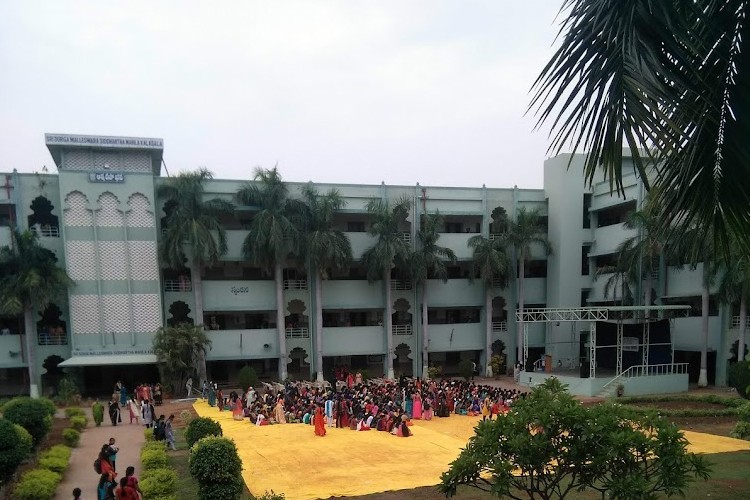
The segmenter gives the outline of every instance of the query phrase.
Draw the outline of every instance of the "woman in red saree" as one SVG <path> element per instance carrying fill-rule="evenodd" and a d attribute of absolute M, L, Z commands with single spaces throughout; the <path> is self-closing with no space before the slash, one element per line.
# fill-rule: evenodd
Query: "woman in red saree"
<path fill-rule="evenodd" d="M 313 421 L 314 421 L 315 435 L 322 437 L 326 435 L 325 422 L 322 409 L 321 407 L 317 407 Z"/>

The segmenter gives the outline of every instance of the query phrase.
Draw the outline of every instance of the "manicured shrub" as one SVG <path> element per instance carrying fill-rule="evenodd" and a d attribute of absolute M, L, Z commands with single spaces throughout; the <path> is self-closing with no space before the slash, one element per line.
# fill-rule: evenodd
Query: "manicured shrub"
<path fill-rule="evenodd" d="M 238 500 L 242 491 L 243 485 L 242 479 L 239 477 L 235 477 L 226 482 L 222 483 L 199 484 L 198 496 L 199 500 Z"/>
<path fill-rule="evenodd" d="M 146 428 L 145 430 L 144 428 L 144 434 L 146 442 L 151 442 L 155 441 L 155 437 L 153 431 L 154 430 L 150 428 Z"/>
<path fill-rule="evenodd" d="M 29 456 L 33 450 L 33 439 L 30 433 L 23 427 L 17 424 L 13 424 L 14 428 L 18 435 L 21 441 L 20 445 L 21 449 L 25 454 L 25 457 Z"/>
<path fill-rule="evenodd" d="M 238 379 L 240 387 L 242 391 L 246 391 L 250 386 L 256 386 L 259 382 L 258 376 L 255 370 L 250 366 L 243 366 L 238 373 Z"/>
<path fill-rule="evenodd" d="M 2 482 L 10 476 L 29 454 L 31 448 L 26 446 L 20 433 L 16 429 L 16 425 L 4 418 L 0 418 L 0 482 Z"/>
<path fill-rule="evenodd" d="M 65 413 L 66 417 L 70 418 L 76 416 L 84 416 L 85 418 L 86 414 L 85 412 L 82 408 L 76 407 L 70 407 L 72 408 L 67 408 L 65 409 Z"/>
<path fill-rule="evenodd" d="M 72 428 L 80 432 L 86 428 L 88 420 L 85 416 L 74 416 L 70 418 L 70 424 Z"/>
<path fill-rule="evenodd" d="M 35 446 L 39 443 L 46 435 L 51 427 L 52 417 L 56 411 L 51 401 L 43 398 L 33 399 L 26 397 L 19 397 L 13 399 L 4 406 L 3 411 L 4 417 L 12 422 L 20 425 L 26 429 L 31 435 Z"/>
<path fill-rule="evenodd" d="M 750 360 L 746 360 L 746 361 L 730 364 L 729 371 L 729 385 L 735 388 L 738 394 L 745 399 L 750 399 L 750 395 L 747 390 L 750 385 Z"/>
<path fill-rule="evenodd" d="M 222 437 L 210 436 L 197 441 L 191 449 L 189 461 L 190 473 L 199 483 L 199 499 L 204 500 L 232 500 L 237 499 L 242 490 L 242 482 L 241 478 L 242 464 L 238 454 L 236 446 L 233 441 Z"/>
<path fill-rule="evenodd" d="M 151 469 L 144 472 L 139 484 L 144 498 L 163 498 L 173 493 L 176 487 L 177 481 L 177 474 L 175 470 L 170 468 L 160 468 L 156 469 Z"/>
<path fill-rule="evenodd" d="M 144 444 L 141 450 L 142 452 L 146 450 L 158 450 L 162 451 L 165 449 L 165 445 L 163 442 L 151 441 Z"/>
<path fill-rule="evenodd" d="M 52 456 L 41 457 L 38 464 L 39 468 L 45 469 L 62 474 L 66 469 L 68 464 L 68 460 L 60 457 Z"/>
<path fill-rule="evenodd" d="M 145 470 L 165 468 L 168 460 L 166 452 L 163 447 L 160 449 L 146 449 L 141 452 L 141 461 L 143 469 Z"/>
<path fill-rule="evenodd" d="M 204 417 L 200 417 L 191 421 L 185 431 L 184 437 L 189 447 L 191 447 L 200 439 L 207 436 L 222 436 L 223 434 L 222 429 L 219 423 L 209 418 Z"/>
<path fill-rule="evenodd" d="M 55 496 L 55 491 L 61 480 L 61 475 L 55 472 L 44 469 L 35 469 L 25 473 L 13 491 L 12 498 L 19 500 L 50 500 Z"/>
<path fill-rule="evenodd" d="M 71 448 L 65 445 L 55 445 L 47 450 L 42 456 L 46 456 L 63 458 L 69 460 L 71 456 L 72 452 Z"/>
<path fill-rule="evenodd" d="M 62 435 L 63 441 L 67 446 L 73 447 L 77 447 L 80 440 L 80 432 L 72 428 L 67 428 L 62 431 Z"/>

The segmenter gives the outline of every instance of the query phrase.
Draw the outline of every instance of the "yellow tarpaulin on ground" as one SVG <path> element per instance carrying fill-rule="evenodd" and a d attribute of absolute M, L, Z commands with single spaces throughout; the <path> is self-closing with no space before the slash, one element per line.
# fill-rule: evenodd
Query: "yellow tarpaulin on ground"
<path fill-rule="evenodd" d="M 438 483 L 441 475 L 458 455 L 474 431 L 478 417 L 453 416 L 425 421 L 414 421 L 412 438 L 400 438 L 375 430 L 360 432 L 343 429 L 327 428 L 328 434 L 322 438 L 314 435 L 313 426 L 300 424 L 273 425 L 258 427 L 249 423 L 248 419 L 236 422 L 229 411 L 220 412 L 199 400 L 194 406 L 199 415 L 212 418 L 221 424 L 225 436 L 235 440 L 243 464 L 243 478 L 252 494 L 258 495 L 271 490 L 285 494 L 288 500 L 301 500 L 366 494 L 434 485 Z M 685 432 L 692 452 L 711 453 L 750 450 L 750 442 L 693 432 Z"/>

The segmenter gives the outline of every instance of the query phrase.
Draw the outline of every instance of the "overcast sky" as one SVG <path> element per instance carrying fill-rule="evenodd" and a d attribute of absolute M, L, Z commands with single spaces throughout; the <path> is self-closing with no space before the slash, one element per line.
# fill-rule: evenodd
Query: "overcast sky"
<path fill-rule="evenodd" d="M 534 116 L 524 116 L 532 82 L 552 54 L 561 0 L 383 0 L 196 2 L 61 2 L 13 1 L 0 1 L 0 171 L 33 172 L 54 164 L 44 145 L 44 132 L 160 137 L 165 140 L 165 161 L 171 173 L 204 165 L 220 178 L 247 178 L 255 167 L 278 165 L 285 180 L 348 183 L 372 183 L 511 187 L 542 187 L 542 164 L 547 155 L 547 132 L 534 132 Z"/>

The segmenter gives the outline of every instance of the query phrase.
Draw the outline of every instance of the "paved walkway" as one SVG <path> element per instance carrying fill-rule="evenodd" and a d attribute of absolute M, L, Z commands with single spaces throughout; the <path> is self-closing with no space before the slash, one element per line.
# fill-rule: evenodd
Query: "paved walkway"
<path fill-rule="evenodd" d="M 72 492 L 75 487 L 81 488 L 83 498 L 87 500 L 95 500 L 97 496 L 96 489 L 98 478 L 93 468 L 93 462 L 97 457 L 102 445 L 108 442 L 110 437 L 114 437 L 119 448 L 116 465 L 119 478 L 124 476 L 126 467 L 131 465 L 135 467 L 137 476 L 141 476 L 140 452 L 144 439 L 144 426 L 136 424 L 127 424 L 128 419 L 123 416 L 124 423 L 113 427 L 109 422 L 108 417 L 105 413 L 105 420 L 100 427 L 95 427 L 90 408 L 86 408 L 86 412 L 89 420 L 89 426 L 81 435 L 81 439 L 78 447 L 73 449 L 69 466 L 56 493 L 55 500 L 68 500 L 72 498 Z"/>

